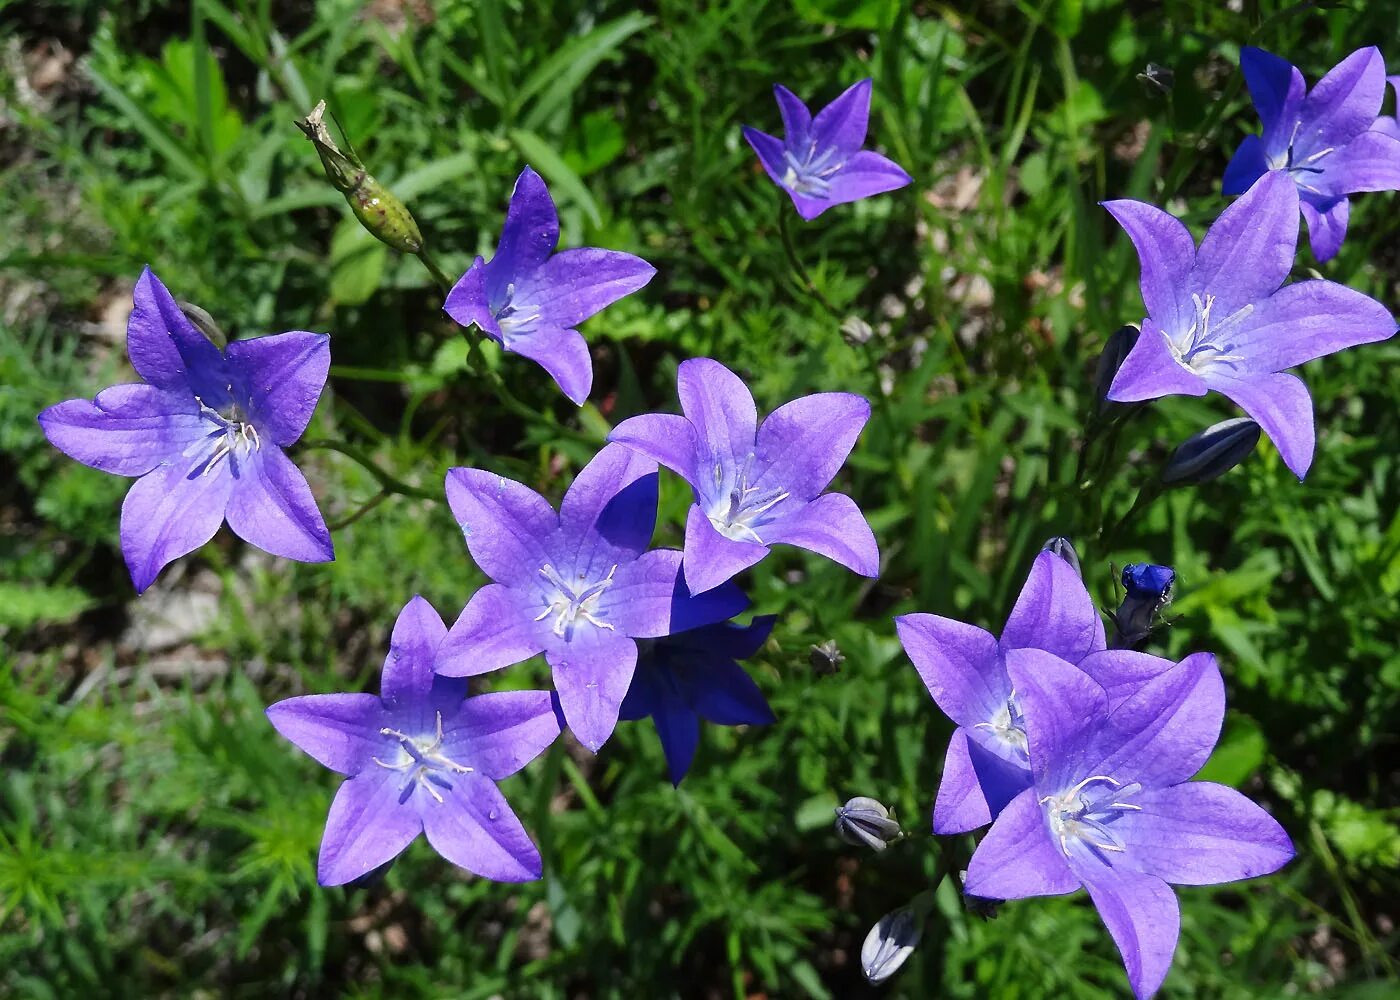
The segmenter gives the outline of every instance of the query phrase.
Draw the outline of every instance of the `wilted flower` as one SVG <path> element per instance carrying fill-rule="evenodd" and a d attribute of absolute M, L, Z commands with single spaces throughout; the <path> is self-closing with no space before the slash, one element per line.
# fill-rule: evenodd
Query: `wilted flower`
<path fill-rule="evenodd" d="M 871 984 L 882 983 L 896 973 L 914 951 L 922 935 L 924 919 L 922 909 L 908 905 L 885 915 L 869 931 L 861 947 L 861 964 L 864 975 Z"/>
<path fill-rule="evenodd" d="M 1149 680 L 1118 705 L 1091 676 L 1054 656 L 1031 649 L 1007 653 L 1007 670 L 1021 700 L 1034 781 L 1001 812 L 971 858 L 964 889 L 972 895 L 1009 900 L 1087 889 L 1122 955 L 1132 989 L 1139 999 L 1153 995 L 1165 978 L 1179 937 L 1179 908 L 1172 885 L 1212 885 L 1276 872 L 1294 856 L 1292 844 L 1279 823 L 1237 791 L 1222 785 L 1189 780 L 1208 759 L 1219 737 L 1225 708 L 1223 682 L 1213 656 L 1199 653 Z"/>
<path fill-rule="evenodd" d="M 728 726 L 768 724 L 776 720 L 760 689 L 737 662 L 758 652 L 771 632 L 776 616 L 758 616 L 748 626 L 713 624 L 652 640 L 640 640 L 635 673 L 620 709 L 619 720 L 629 721 L 652 718 L 666 758 L 672 783 L 678 786 L 688 770 L 698 744 L 700 719 Z"/>
<path fill-rule="evenodd" d="M 609 438 L 669 468 L 690 482 L 697 503 L 689 510 L 685 535 L 684 579 L 692 594 L 708 591 L 764 558 L 772 544 L 788 543 L 819 553 L 867 577 L 878 576 L 879 556 L 874 534 L 850 496 L 823 492 L 844 463 L 870 415 L 870 403 L 859 395 L 839 392 L 819 393 L 792 400 L 771 413 L 759 427 L 754 399 L 741 378 L 715 360 L 700 358 L 683 361 L 678 370 L 678 388 L 683 415 L 647 414 L 625 420 L 611 431 Z"/>
<path fill-rule="evenodd" d="M 903 187 L 913 180 L 904 170 L 883 155 L 862 149 L 867 135 L 872 82 L 866 78 L 846 90 L 813 118 L 802 100 L 780 84 L 773 88 L 786 132 L 782 140 L 745 125 L 742 132 L 772 180 L 790 196 L 800 216 L 809 221 L 834 205 L 850 202 Z"/>
<path fill-rule="evenodd" d="M 680 580 L 681 552 L 669 549 L 647 551 L 654 530 L 657 506 L 656 464 L 620 446 L 605 447 L 577 476 L 556 512 L 545 499 L 526 486 L 480 469 L 453 468 L 447 473 L 446 495 L 475 561 L 494 582 L 474 593 L 443 645 L 435 669 L 448 676 L 469 676 L 496 670 L 545 652 L 569 727 L 584 745 L 596 752 L 612 733 L 637 665 L 637 638 L 663 636 L 731 618 L 748 604 L 738 587 L 726 587 L 700 598 L 689 598 Z"/>
<path fill-rule="evenodd" d="M 850 798 L 843 806 L 835 809 L 835 828 L 838 835 L 846 843 L 879 851 L 903 836 L 900 826 L 886 807 L 876 799 L 862 796 Z"/>
<path fill-rule="evenodd" d="M 467 698 L 467 681 L 434 675 L 433 660 L 447 629 L 435 610 L 420 596 L 407 603 L 395 624 L 378 695 L 355 693 L 311 695 L 282 700 L 267 709 L 267 716 L 279 733 L 325 766 L 347 776 L 331 805 L 318 861 L 318 882 L 331 887 L 362 878 L 386 865 L 422 833 L 442 857 L 482 877 L 510 883 L 540 878 L 541 856 L 495 784 L 519 770 L 546 749 L 561 733 L 556 702 L 548 691 L 507 691 Z"/>
<path fill-rule="evenodd" d="M 1077 574 L 1082 575 L 1079 558 L 1073 544 L 1067 537 L 1056 536 L 1047 540 L 1041 549 L 1059 557 L 1071 566 Z"/>
<path fill-rule="evenodd" d="M 542 178 L 527 165 L 517 179 L 495 254 L 489 262 L 479 256 L 450 292 L 443 308 L 454 320 L 465 326 L 475 325 L 505 350 L 534 360 L 548 372 L 571 401 L 582 405 L 591 390 L 593 371 L 587 344 L 574 328 L 609 305 L 646 285 L 656 272 L 649 263 L 631 254 L 596 248 L 578 248 L 554 252 L 559 240 L 558 212 Z"/>
<path fill-rule="evenodd" d="M 138 478 L 123 502 L 120 533 L 122 551 L 137 592 L 146 590 L 166 564 L 208 542 L 225 520 L 238 536 L 273 555 L 305 562 L 329 561 L 334 557 L 330 536 L 306 480 L 283 451 L 299 439 L 311 419 L 329 372 L 329 336 L 298 331 L 232 342 L 223 352 L 194 327 L 149 267 L 137 282 L 127 333 L 128 355 L 143 383 L 111 386 L 91 400 L 71 399 L 46 409 L 37 418 L 50 443 L 72 458 L 105 472 Z"/>
<path fill-rule="evenodd" d="M 1177 448 L 1162 470 L 1161 479 L 1166 486 L 1197 485 L 1212 481 L 1240 464 L 1255 448 L 1261 433 L 1259 425 L 1249 418 L 1233 418 L 1216 424 L 1190 437 Z"/>
<path fill-rule="evenodd" d="M 1295 185 L 1299 196 L 1297 206 L 1306 221 L 1314 255 L 1322 262 L 1332 259 L 1344 241 L 1349 219 L 1349 195 L 1360 192 L 1400 190 L 1400 140 L 1374 128 L 1382 105 L 1386 83 L 1383 57 L 1375 46 L 1357 50 L 1331 69 L 1309 93 L 1301 72 L 1282 58 L 1257 48 L 1244 47 L 1240 55 L 1241 67 L 1264 128 L 1261 136 L 1247 136 L 1226 168 L 1223 183 L 1224 194 L 1243 194 L 1264 174 L 1273 172 Z"/>
<path fill-rule="evenodd" d="M 1297 234 L 1298 190 L 1285 174 L 1271 171 L 1224 211 L 1197 248 L 1188 230 L 1177 219 L 1151 206 L 1133 201 L 1106 202 L 1105 206 L 1131 237 L 1141 262 L 1141 291 L 1148 314 L 1140 337 L 1114 379 L 1108 395 L 1113 401 L 1130 402 L 1178 394 L 1201 396 L 1214 389 L 1232 399 L 1257 421 L 1277 446 L 1286 465 L 1301 479 L 1311 463 L 1314 447 L 1313 405 L 1303 381 L 1283 370 L 1355 345 L 1388 339 L 1397 329 L 1389 310 L 1371 298 L 1331 281 L 1307 280 L 1280 287 L 1293 266 Z"/>
<path fill-rule="evenodd" d="M 1125 565 L 1121 579 L 1126 592 L 1122 602 L 1112 617 L 1116 632 L 1114 645 L 1120 647 L 1130 646 L 1147 638 L 1159 614 L 1172 601 L 1175 581 L 1175 571 L 1169 566 L 1143 563 Z"/>

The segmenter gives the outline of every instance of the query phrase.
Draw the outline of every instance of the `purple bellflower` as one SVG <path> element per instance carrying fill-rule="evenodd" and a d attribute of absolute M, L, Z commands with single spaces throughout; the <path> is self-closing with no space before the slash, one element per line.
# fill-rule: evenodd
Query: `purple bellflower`
<path fill-rule="evenodd" d="M 882 154 L 863 149 L 867 134 L 872 82 L 868 78 L 853 85 L 813 117 L 805 104 L 783 85 L 775 85 L 774 90 L 786 132 L 783 140 L 744 125 L 743 134 L 772 180 L 790 196 L 799 214 L 806 220 L 814 219 L 828 208 L 901 188 L 913 181 L 910 175 Z"/>
<path fill-rule="evenodd" d="M 632 254 L 595 248 L 580 248 L 554 252 L 560 236 L 556 207 L 541 177 L 527 165 L 516 181 L 495 255 L 488 262 L 479 256 L 448 294 L 443 309 L 463 327 L 474 324 L 506 350 L 534 360 L 550 374 L 570 401 L 581 405 L 588 397 L 594 375 L 587 344 L 574 327 L 609 305 L 646 285 L 655 273 L 653 266 Z"/>
<path fill-rule="evenodd" d="M 1036 558 L 999 639 L 975 626 L 930 614 L 911 614 L 895 618 L 899 639 L 939 708 L 957 724 L 948 749 L 933 814 L 933 830 L 937 835 L 963 833 L 988 824 L 1010 800 L 1031 784 L 1021 704 L 1004 665 L 1007 652 L 1023 648 L 1043 650 L 1076 664 L 1106 648 L 1105 630 L 1097 610 L 1076 569 L 1052 551 L 1042 551 Z"/>
<path fill-rule="evenodd" d="M 309 423 L 328 376 L 329 336 L 301 331 L 235 341 L 223 352 L 195 328 L 149 267 L 137 282 L 126 335 L 130 362 L 144 383 L 112 385 L 92 399 L 71 399 L 44 410 L 37 418 L 49 442 L 83 464 L 117 475 L 137 477 L 121 508 L 120 545 L 137 592 L 144 592 L 167 564 L 207 543 L 225 520 L 238 536 L 273 555 L 310 563 L 334 559 L 330 535 L 306 480 L 282 450 L 296 442 Z"/>
<path fill-rule="evenodd" d="M 859 395 L 837 392 L 808 395 L 782 405 L 759 425 L 754 399 L 741 378 L 713 359 L 687 359 L 678 368 L 678 391 L 683 415 L 645 414 L 621 422 L 608 437 L 670 468 L 690 483 L 697 503 L 689 511 L 685 533 L 684 577 L 692 595 L 708 591 L 761 560 L 775 543 L 788 543 L 814 551 L 870 578 L 879 575 L 879 551 L 872 531 L 853 500 L 841 493 L 823 493 L 845 461 L 869 417 L 870 403 Z"/>
<path fill-rule="evenodd" d="M 1261 136 L 1247 136 L 1226 168 L 1223 184 L 1224 194 L 1243 194 L 1265 173 L 1278 172 L 1297 186 L 1300 209 L 1307 224 L 1313 253 L 1321 263 L 1331 259 L 1343 243 L 1349 219 L 1349 195 L 1362 192 L 1400 190 L 1400 140 L 1376 128 L 1386 83 L 1383 58 L 1375 46 L 1356 50 L 1334 67 L 1308 93 L 1302 73 L 1284 59 L 1255 47 L 1241 49 L 1241 67 L 1264 128 Z"/>
<path fill-rule="evenodd" d="M 1397 327 L 1387 308 L 1361 293 L 1327 280 L 1308 280 L 1282 285 L 1293 265 L 1297 236 L 1298 190 L 1282 172 L 1269 172 L 1219 216 L 1197 248 L 1186 226 L 1170 215 L 1145 203 L 1124 200 L 1104 203 L 1135 245 L 1141 264 L 1141 292 L 1147 312 L 1141 335 L 1113 379 L 1107 398 L 1119 403 L 1179 394 L 1201 396 L 1214 389 L 1237 403 L 1272 439 L 1289 469 L 1302 480 L 1311 463 L 1315 444 L 1312 403 L 1304 382 L 1283 370 L 1358 344 L 1388 339 Z"/>
<path fill-rule="evenodd" d="M 653 640 L 640 640 L 636 670 L 620 711 L 620 720 L 631 721 L 652 717 L 665 755 L 672 784 L 678 786 L 689 768 L 699 741 L 699 724 L 701 717 L 717 725 L 752 725 L 772 723 L 776 719 L 758 687 L 736 661 L 753 655 L 764 644 L 776 620 L 774 616 L 759 616 L 749 625 L 715 624 Z"/>
<path fill-rule="evenodd" d="M 509 666 L 543 652 L 550 665 L 568 727 L 595 753 L 612 733 L 636 668 L 638 638 L 656 638 L 730 618 L 748 605 L 737 586 L 698 599 L 688 598 L 680 581 L 681 552 L 669 549 L 647 550 L 654 529 L 657 506 L 657 465 L 621 446 L 607 446 L 579 473 L 562 500 L 559 512 L 530 488 L 482 470 L 455 468 L 447 472 L 446 495 L 475 561 L 494 582 L 473 594 L 442 647 L 436 670 L 451 676 L 474 675 Z"/>
<path fill-rule="evenodd" d="M 434 849 L 447 860 L 485 878 L 507 882 L 529 881 L 541 877 L 541 856 L 495 784 L 531 762 L 558 737 L 561 727 L 556 699 L 547 691 L 507 691 L 467 698 L 467 681 L 433 674 L 434 658 L 448 630 L 428 601 L 416 596 L 399 612 L 382 672 L 380 694 L 346 693 L 295 697 L 273 704 L 265 713 L 278 732 L 324 766 L 347 776 L 330 808 L 318 863 L 318 880 L 324 887 L 349 883 L 390 862 L 423 832 Z"/>
<path fill-rule="evenodd" d="M 1139 998 L 1151 997 L 1166 976 L 1179 936 L 1179 907 L 1172 885 L 1212 885 L 1270 874 L 1295 855 L 1289 837 L 1271 816 L 1236 790 L 1210 782 L 1188 780 L 1204 765 L 1219 737 L 1225 707 L 1223 682 L 1213 656 L 1198 653 L 1150 679 L 1120 703 L 1091 676 L 1049 653 L 1015 649 L 1006 655 L 1007 670 L 1021 701 L 1033 783 L 1006 806 L 974 852 L 964 885 L 970 895 L 1006 900 L 1069 893 L 1085 887 L 1121 953 L 1133 992 Z"/>

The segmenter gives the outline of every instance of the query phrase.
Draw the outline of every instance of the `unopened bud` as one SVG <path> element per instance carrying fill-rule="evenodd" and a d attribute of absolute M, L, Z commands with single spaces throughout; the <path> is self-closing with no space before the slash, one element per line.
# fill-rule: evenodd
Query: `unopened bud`
<path fill-rule="evenodd" d="M 1176 573 L 1170 567 L 1145 563 L 1127 565 L 1122 572 L 1122 582 L 1126 592 L 1123 601 L 1112 617 L 1116 632 L 1114 648 L 1131 647 L 1147 637 L 1160 613 L 1172 600 Z"/>
<path fill-rule="evenodd" d="M 1174 72 L 1171 68 L 1154 63 L 1149 62 L 1142 73 L 1137 74 L 1137 79 L 1150 91 L 1160 95 L 1166 95 L 1170 92 L 1174 84 Z"/>
<path fill-rule="evenodd" d="M 841 333 L 848 343 L 858 346 L 868 343 L 874 335 L 873 330 L 869 323 L 857 316 L 851 314 L 840 325 Z"/>
<path fill-rule="evenodd" d="M 211 315 L 201 307 L 187 301 L 177 300 L 177 305 L 186 318 L 212 343 L 222 351 L 228 344 L 226 336 Z"/>
<path fill-rule="evenodd" d="M 1107 395 L 1116 376 L 1124 361 L 1136 343 L 1141 331 L 1136 324 L 1128 324 L 1115 331 L 1108 339 L 1097 363 L 1095 382 L 1096 401 L 1101 412 L 1109 407 Z"/>
<path fill-rule="evenodd" d="M 366 230 L 382 242 L 403 253 L 418 254 L 424 245 L 417 223 L 404 204 L 369 173 L 347 140 L 348 152 L 343 152 L 335 143 L 323 121 L 327 105 L 321 100 L 307 117 L 295 123 L 315 147 L 328 179 L 344 195 L 352 210 Z"/>
<path fill-rule="evenodd" d="M 913 952 L 921 937 L 923 926 L 923 913 L 911 906 L 906 906 L 884 916 L 871 928 L 861 947 L 861 964 L 864 975 L 871 984 L 883 983 L 898 971 Z"/>
<path fill-rule="evenodd" d="M 846 659 L 834 640 L 827 640 L 819 644 L 811 646 L 809 652 L 809 663 L 815 673 L 819 676 L 832 676 L 840 670 L 840 664 Z"/>
<path fill-rule="evenodd" d="M 900 826 L 886 807 L 878 801 L 868 797 L 859 796 L 850 799 L 842 806 L 835 809 L 836 818 L 835 826 L 838 836 L 847 843 L 857 846 L 863 846 L 875 851 L 883 851 L 887 845 L 903 837 Z"/>
<path fill-rule="evenodd" d="M 1261 433 L 1261 428 L 1255 421 L 1246 417 L 1239 417 L 1220 422 L 1190 437 L 1177 448 L 1162 470 L 1161 483 L 1171 486 L 1196 485 L 1212 481 L 1237 466 L 1254 451 Z"/>
<path fill-rule="evenodd" d="M 1051 552 L 1065 561 L 1074 569 L 1076 573 L 1082 575 L 1079 559 L 1076 551 L 1071 541 L 1067 537 L 1058 536 L 1048 539 L 1043 547 L 1043 551 Z"/>

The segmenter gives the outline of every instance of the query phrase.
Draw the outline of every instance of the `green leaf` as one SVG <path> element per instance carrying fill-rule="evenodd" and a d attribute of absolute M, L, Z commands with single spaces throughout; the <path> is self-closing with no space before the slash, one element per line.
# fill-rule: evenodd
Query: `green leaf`
<path fill-rule="evenodd" d="M 70 622 L 96 603 L 92 597 L 80 589 L 72 587 L 0 582 L 0 628 L 13 628 L 24 629 L 40 624 Z"/>
<path fill-rule="evenodd" d="M 885 30 L 892 26 L 899 10 L 898 0 L 794 0 L 794 8 L 799 17 L 811 24 L 824 25 L 832 24 L 841 27 L 872 30 Z"/>
<path fill-rule="evenodd" d="M 1246 716 L 1232 713 L 1227 718 L 1224 732 L 1216 749 L 1196 777 L 1200 780 L 1212 781 L 1238 788 L 1254 774 L 1263 762 L 1267 752 L 1267 742 L 1263 733 L 1255 722 Z"/>
<path fill-rule="evenodd" d="M 618 49 L 626 39 L 650 23 L 650 19 L 644 15 L 635 12 L 601 25 L 585 35 L 565 45 L 535 70 L 516 93 L 515 106 L 522 109 L 536 93 L 542 93 L 521 121 L 526 130 L 536 130 L 567 104 L 581 84 L 600 62 Z"/>
<path fill-rule="evenodd" d="M 839 803 L 834 793 L 826 792 L 806 799 L 799 807 L 793 821 L 798 832 L 809 832 L 827 825 L 834 823 L 834 812 Z"/>
<path fill-rule="evenodd" d="M 330 283 L 330 293 L 334 301 L 343 305 L 359 305 L 368 300 L 379 287 L 383 277 L 387 256 L 387 247 L 365 231 L 356 218 L 349 216 L 338 225 L 332 237 L 331 250 L 332 272 Z"/>

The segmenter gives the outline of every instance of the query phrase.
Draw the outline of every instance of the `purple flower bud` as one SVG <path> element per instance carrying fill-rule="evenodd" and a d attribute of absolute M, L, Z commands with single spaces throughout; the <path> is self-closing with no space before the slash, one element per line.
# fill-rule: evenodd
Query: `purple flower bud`
<path fill-rule="evenodd" d="M 867 797 L 858 796 L 851 799 L 835 810 L 836 818 L 835 825 L 837 834 L 847 843 L 857 846 L 864 846 L 876 851 L 882 851 L 889 844 L 901 838 L 903 834 L 898 823 L 887 808 L 877 800 Z"/>
<path fill-rule="evenodd" d="M 1098 402 L 1099 411 L 1107 410 L 1109 402 L 1107 395 L 1120 368 L 1137 341 L 1140 334 L 1140 328 L 1134 324 L 1128 324 L 1115 331 L 1108 339 L 1098 361 L 1095 379 L 1095 397 Z"/>
<path fill-rule="evenodd" d="M 1145 563 L 1127 565 L 1122 572 L 1122 582 L 1126 592 L 1123 601 L 1112 617 L 1117 632 L 1113 645 L 1117 648 L 1130 647 L 1146 638 L 1162 609 L 1172 601 L 1175 578 L 1174 570 L 1166 566 Z"/>
<path fill-rule="evenodd" d="M 1076 551 L 1072 543 L 1068 538 L 1061 536 L 1055 536 L 1046 541 L 1041 550 L 1048 551 L 1059 557 L 1071 566 L 1082 577 L 1079 559 Z"/>
<path fill-rule="evenodd" d="M 861 965 L 865 976 L 871 984 L 879 984 L 890 978 L 901 968 L 919 942 L 923 927 L 922 914 L 910 905 L 885 915 L 871 929 L 863 943 L 861 951 Z"/>
<path fill-rule="evenodd" d="M 1220 422 L 1190 437 L 1177 448 L 1162 471 L 1161 478 L 1163 484 L 1170 486 L 1197 485 L 1212 481 L 1237 466 L 1252 453 L 1260 437 L 1261 427 L 1253 420 L 1243 416 Z"/>

